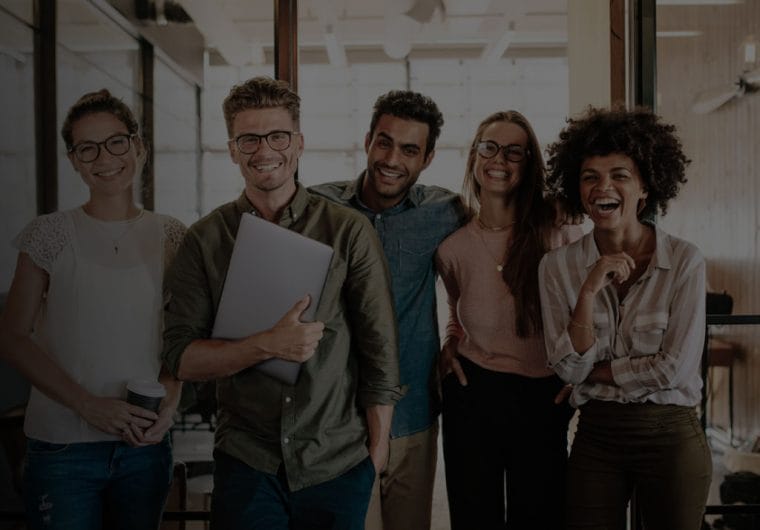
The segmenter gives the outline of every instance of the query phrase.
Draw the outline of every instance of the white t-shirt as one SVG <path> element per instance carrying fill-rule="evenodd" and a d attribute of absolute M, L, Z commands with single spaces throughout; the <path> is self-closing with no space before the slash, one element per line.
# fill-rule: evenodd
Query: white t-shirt
<path fill-rule="evenodd" d="M 127 221 L 105 222 L 90 217 L 80 208 L 37 217 L 21 232 L 14 242 L 19 251 L 28 254 L 34 263 L 49 274 L 49 284 L 34 331 L 34 339 L 51 358 L 79 384 L 95 395 L 106 397 L 126 397 L 126 381 L 132 378 L 156 379 L 159 373 L 162 338 L 162 281 L 164 269 L 184 236 L 185 227 L 174 218 L 145 211 Z M 28 437 L 54 443 L 70 443 L 115 440 L 119 438 L 93 428 L 72 410 L 51 399 L 33 387 L 26 413 L 25 432 Z"/>

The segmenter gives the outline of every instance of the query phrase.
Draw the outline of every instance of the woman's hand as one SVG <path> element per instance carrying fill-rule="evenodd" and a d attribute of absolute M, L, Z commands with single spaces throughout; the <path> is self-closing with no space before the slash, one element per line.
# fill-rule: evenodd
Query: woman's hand
<path fill-rule="evenodd" d="M 133 432 L 133 428 L 143 430 L 151 426 L 159 417 L 156 413 L 128 403 L 122 399 L 89 396 L 82 402 L 77 411 L 82 418 L 89 424 L 103 432 L 124 437 Z"/>
<path fill-rule="evenodd" d="M 144 440 L 144 444 L 147 445 L 153 444 L 161 442 L 168 431 L 174 424 L 174 415 L 175 409 L 172 407 L 165 407 L 159 411 L 159 416 L 157 421 L 149 428 L 145 431 Z"/>
<path fill-rule="evenodd" d="M 161 409 L 158 414 L 158 419 L 154 422 L 146 429 L 139 427 L 133 422 L 130 426 L 130 430 L 126 432 L 122 433 L 122 440 L 132 447 L 142 447 L 160 443 L 174 423 L 174 417 L 175 408 L 167 406 Z"/>
<path fill-rule="evenodd" d="M 438 366 L 439 372 L 439 380 L 442 382 L 445 377 L 452 372 L 454 372 L 459 382 L 462 386 L 466 386 L 468 383 L 460 363 L 457 358 L 457 350 L 458 340 L 448 339 L 442 348 L 440 354 Z"/>
<path fill-rule="evenodd" d="M 601 256 L 597 261 L 592 270 L 584 282 L 583 289 L 594 295 L 610 283 L 621 284 L 627 280 L 636 266 L 635 262 L 631 256 L 624 252 L 620 252 L 615 254 Z"/>
<path fill-rule="evenodd" d="M 554 404 L 558 405 L 564 402 L 572 394 L 573 388 L 573 384 L 566 384 L 561 388 L 557 394 L 554 399 Z"/>

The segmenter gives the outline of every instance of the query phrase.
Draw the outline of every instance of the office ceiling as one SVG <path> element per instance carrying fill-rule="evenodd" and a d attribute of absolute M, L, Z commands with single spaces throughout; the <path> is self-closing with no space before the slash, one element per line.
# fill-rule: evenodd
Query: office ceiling
<path fill-rule="evenodd" d="M 362 61 L 397 59 L 407 56 L 478 57 L 489 61 L 505 56 L 536 55 L 565 55 L 567 46 L 568 0 L 298 0 L 298 42 L 303 62 L 326 62 L 339 65 L 352 61 L 357 55 Z M 59 39 L 74 51 L 121 49 L 136 47 L 135 40 L 126 35 L 116 37 L 111 23 L 99 12 L 106 8 L 114 9 L 131 21 L 146 27 L 155 35 L 167 34 L 178 48 L 185 44 L 181 41 L 192 31 L 199 35 L 198 45 L 210 51 L 215 63 L 239 66 L 271 63 L 274 38 L 274 0 L 58 0 Z M 726 9 L 739 0 L 658 0 L 658 34 L 675 37 L 698 37 L 700 33 L 679 25 L 685 8 L 708 9 Z M 27 0 L 0 0 L 0 7 L 25 6 Z M 179 20 L 177 11 L 184 11 L 192 20 Z M 149 11 L 149 15 L 141 19 L 137 16 L 140 9 Z"/>

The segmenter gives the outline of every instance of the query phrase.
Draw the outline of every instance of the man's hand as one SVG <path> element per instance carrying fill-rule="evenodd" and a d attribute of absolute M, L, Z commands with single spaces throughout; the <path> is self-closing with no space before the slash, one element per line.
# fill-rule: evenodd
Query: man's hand
<path fill-rule="evenodd" d="M 390 445 L 389 437 L 384 439 L 375 444 L 370 444 L 369 449 L 369 455 L 375 468 L 376 474 L 378 476 L 386 469 L 389 457 Z"/>
<path fill-rule="evenodd" d="M 320 322 L 306 323 L 300 321 L 300 317 L 309 305 L 311 301 L 310 296 L 306 295 L 294 305 L 266 335 L 262 348 L 275 357 L 291 361 L 304 362 L 313 356 L 319 341 L 323 335 L 324 324 Z"/>
<path fill-rule="evenodd" d="M 366 408 L 366 415 L 368 431 L 368 450 L 377 475 L 384 471 L 388 462 L 390 447 L 390 434 L 393 411 L 393 405 L 374 405 Z"/>

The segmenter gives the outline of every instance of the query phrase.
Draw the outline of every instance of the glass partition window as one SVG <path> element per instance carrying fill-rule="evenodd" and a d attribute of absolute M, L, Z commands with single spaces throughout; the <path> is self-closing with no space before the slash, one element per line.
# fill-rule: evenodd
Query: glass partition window
<path fill-rule="evenodd" d="M 7 292 L 12 279 L 17 257 L 17 251 L 10 242 L 36 214 L 36 164 L 35 159 L 33 67 L 33 29 L 0 8 L 0 78 L 4 80 L 0 85 L 0 113 L 3 117 L 3 125 L 0 129 L 0 181 L 4 190 L 0 195 L 0 280 L 0 294 Z"/>
<path fill-rule="evenodd" d="M 139 123 L 141 119 L 141 109 L 139 91 L 139 43 L 86 0 L 58 0 L 57 41 L 57 74 L 58 92 L 57 96 L 58 112 L 57 129 L 60 129 L 68 109 L 85 93 L 106 88 L 115 96 L 120 98 L 134 111 Z M 87 190 L 67 159 L 63 140 L 59 137 L 59 190 L 58 205 L 61 210 L 77 206 L 87 200 Z"/>
<path fill-rule="evenodd" d="M 27 0 L 0 0 L 0 10 L 4 11 L 9 14 L 17 18 L 22 22 L 31 27 L 35 25 L 34 16 L 34 2 Z"/>
<path fill-rule="evenodd" d="M 188 225 L 198 219 L 200 211 L 199 184 L 199 118 L 196 86 L 180 76 L 163 60 L 156 60 L 154 71 L 154 136 L 153 140 L 155 211 L 176 217 Z"/>
<path fill-rule="evenodd" d="M 733 297 L 733 314 L 760 314 L 760 202 L 760 148 L 760 32 L 760 2 L 691 2 L 687 5 L 657 2 L 657 110 L 666 120 L 675 124 L 686 154 L 691 160 L 687 173 L 688 180 L 661 222 L 667 230 L 696 244 L 706 258 L 708 290 L 727 293 Z M 713 450 L 714 469 L 708 504 L 753 502 L 731 482 L 731 473 L 749 469 L 758 458 L 757 453 L 739 452 L 732 448 L 746 442 L 744 450 L 749 451 L 760 432 L 760 417 L 757 413 L 760 396 L 760 331 L 757 326 L 711 326 L 706 385 L 707 406 L 705 412 L 708 439 Z M 722 515 L 722 526 L 752 525 L 752 515 Z M 717 516 L 707 516 L 707 520 L 718 528 Z"/>

